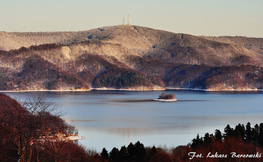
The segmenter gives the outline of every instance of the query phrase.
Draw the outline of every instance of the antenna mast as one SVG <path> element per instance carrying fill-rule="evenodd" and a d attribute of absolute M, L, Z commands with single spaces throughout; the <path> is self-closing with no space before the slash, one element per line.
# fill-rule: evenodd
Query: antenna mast
<path fill-rule="evenodd" d="M 128 24 L 126 25 L 129 25 L 129 13 L 128 16 Z"/>
<path fill-rule="evenodd" d="M 125 25 L 125 18 L 123 16 L 123 25 Z"/>

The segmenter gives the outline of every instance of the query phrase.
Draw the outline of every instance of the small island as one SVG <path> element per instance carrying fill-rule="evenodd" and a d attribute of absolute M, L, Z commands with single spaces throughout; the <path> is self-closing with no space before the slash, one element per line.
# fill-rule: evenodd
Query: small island
<path fill-rule="evenodd" d="M 163 94 L 159 95 L 159 98 L 157 99 L 153 99 L 154 101 L 169 102 L 174 102 L 178 100 L 175 98 L 176 96 L 174 93 L 170 94 L 161 93 Z"/>

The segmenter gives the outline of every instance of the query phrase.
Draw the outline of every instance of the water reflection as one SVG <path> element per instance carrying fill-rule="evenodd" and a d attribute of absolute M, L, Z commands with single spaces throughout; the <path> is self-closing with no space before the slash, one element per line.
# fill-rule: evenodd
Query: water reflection
<path fill-rule="evenodd" d="M 104 146 L 107 150 L 111 150 L 114 147 L 120 148 L 121 146 L 126 145 L 127 146 L 130 142 L 134 143 L 138 141 L 142 142 L 146 146 L 158 146 L 175 147 L 179 145 L 185 145 L 191 142 L 191 141 L 198 134 L 203 137 L 206 132 L 214 133 L 216 128 L 223 131 L 227 124 L 231 124 L 231 127 L 235 127 L 238 123 L 245 124 L 249 121 L 253 125 L 261 122 L 263 114 L 259 114 L 255 115 L 251 114 L 245 115 L 239 114 L 241 115 L 228 115 L 220 116 L 222 115 L 206 116 L 180 116 L 173 118 L 167 119 L 169 120 L 165 122 L 158 119 L 150 124 L 146 121 L 140 121 L 137 125 L 134 121 L 132 124 L 126 122 L 130 120 L 121 119 L 123 120 L 118 120 L 118 122 L 108 121 L 109 125 L 104 125 L 104 127 L 100 127 L 98 123 L 102 122 L 104 121 L 89 121 L 91 120 L 83 121 L 84 120 L 72 122 L 78 126 L 80 134 L 86 137 L 86 139 L 78 142 L 90 148 L 94 148 L 98 151 L 101 151 Z M 97 123 L 95 127 L 88 123 L 93 122 Z M 130 127 L 123 127 L 128 126 Z"/>
<path fill-rule="evenodd" d="M 117 100 L 107 100 L 110 102 L 157 102 L 152 99 L 119 99 Z"/>
<path fill-rule="evenodd" d="M 159 102 L 152 99 L 116 99 L 114 100 L 108 100 L 108 102 Z M 175 102 L 194 102 L 203 101 L 201 102 L 208 101 L 212 101 L 210 100 L 178 100 Z M 176 103 L 174 102 L 166 102 L 169 103 Z M 164 103 L 163 101 L 162 103 Z"/>
<path fill-rule="evenodd" d="M 196 136 L 195 132 L 194 134 L 188 134 L 182 133 L 182 128 L 184 127 L 179 127 L 175 129 L 168 128 L 105 128 L 85 127 L 81 127 L 79 133 L 87 138 L 78 142 L 90 148 L 94 148 L 98 151 L 101 151 L 104 147 L 110 151 L 114 147 L 120 148 L 122 145 L 128 146 L 130 142 L 134 143 L 138 141 L 142 142 L 146 146 L 162 146 L 166 145 L 168 147 L 175 147 L 178 145 L 184 145 L 190 142 L 189 139 Z"/>

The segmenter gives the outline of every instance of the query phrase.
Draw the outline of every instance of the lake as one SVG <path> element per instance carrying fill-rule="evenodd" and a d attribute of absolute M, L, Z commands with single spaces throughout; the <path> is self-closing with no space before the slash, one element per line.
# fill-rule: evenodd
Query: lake
<path fill-rule="evenodd" d="M 127 146 L 130 142 L 134 143 L 139 141 L 146 146 L 159 146 L 169 148 L 188 144 L 198 134 L 203 137 L 206 132 L 214 134 L 216 128 L 223 132 L 228 123 L 232 128 L 239 123 L 246 125 L 247 121 L 253 125 L 263 122 L 263 92 L 216 92 L 188 91 L 168 90 L 166 91 L 134 92 L 124 91 L 99 91 L 77 92 L 11 92 L 5 93 L 13 97 L 17 97 L 23 99 L 39 93 L 45 94 L 48 99 L 53 101 L 60 105 L 60 109 L 66 114 L 62 118 L 79 129 L 79 136 L 83 136 L 87 139 L 78 142 L 90 149 L 100 152 L 104 146 L 109 152 L 114 147 L 119 148 L 124 145 Z M 159 96 L 162 92 L 169 93 L 175 93 L 178 101 L 169 103 L 165 102 L 149 101 Z"/>

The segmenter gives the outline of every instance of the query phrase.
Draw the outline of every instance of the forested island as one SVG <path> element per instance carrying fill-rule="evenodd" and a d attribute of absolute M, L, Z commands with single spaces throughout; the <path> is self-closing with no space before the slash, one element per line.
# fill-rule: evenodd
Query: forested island
<path fill-rule="evenodd" d="M 175 99 L 176 96 L 175 93 L 171 94 L 167 94 L 163 93 L 161 95 L 160 94 L 158 99 Z"/>
<path fill-rule="evenodd" d="M 158 99 L 153 99 L 154 101 L 169 102 L 173 102 L 178 100 L 174 97 L 177 96 L 173 93 L 174 94 L 169 94 L 161 93 L 163 94 L 159 95 Z"/>
<path fill-rule="evenodd" d="M 245 125 L 239 124 L 232 128 L 228 124 L 222 132 L 216 128 L 214 135 L 207 133 L 202 137 L 198 135 L 191 141 L 183 146 L 178 146 L 174 148 L 165 148 L 153 146 L 145 146 L 141 142 L 131 143 L 127 146 L 123 146 L 119 149 L 115 147 L 110 150 L 103 149 L 99 152 L 93 150 L 82 146 L 72 140 L 65 140 L 71 136 L 78 136 L 78 133 L 74 126 L 69 125 L 61 118 L 59 114 L 55 113 L 56 106 L 51 103 L 46 101 L 44 97 L 38 96 L 33 98 L 29 98 L 26 102 L 21 103 L 0 92 L 0 161 L 21 161 L 19 162 L 36 161 L 46 162 L 67 161 L 77 162 L 81 161 L 106 162 L 135 162 L 139 161 L 144 162 L 165 162 L 205 161 L 262 161 L 263 145 L 263 123 L 257 124 L 253 127 L 249 122 Z"/>

